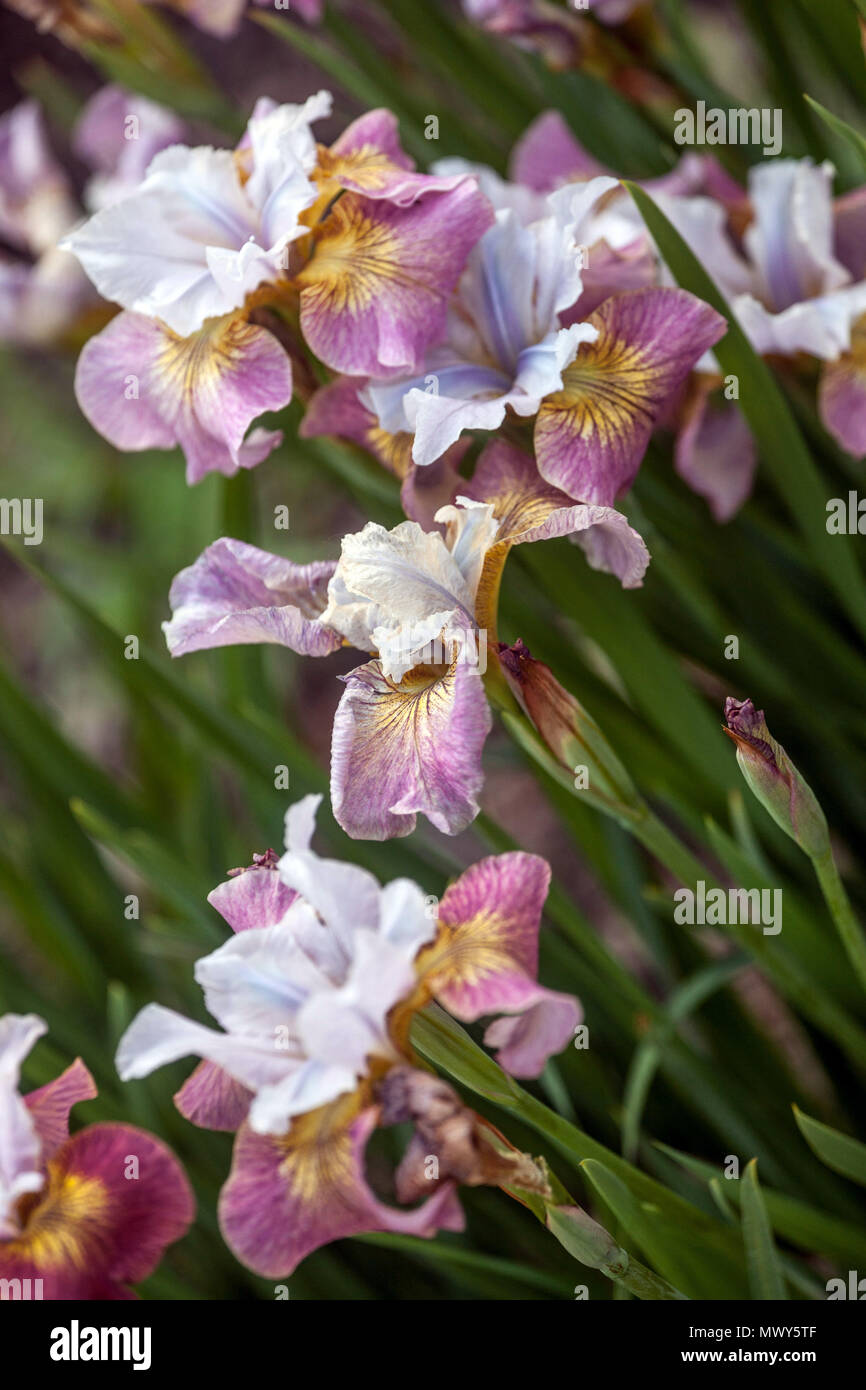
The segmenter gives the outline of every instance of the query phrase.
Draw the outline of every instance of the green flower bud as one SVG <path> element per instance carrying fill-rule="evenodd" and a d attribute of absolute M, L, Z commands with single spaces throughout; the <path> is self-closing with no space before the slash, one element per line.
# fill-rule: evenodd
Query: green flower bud
<path fill-rule="evenodd" d="M 756 710 L 752 700 L 738 701 L 729 696 L 725 703 L 726 732 L 736 744 L 738 764 L 752 792 L 780 827 L 812 858 L 825 854 L 830 846 L 826 819 L 818 801 L 808 784 L 791 761 L 782 746 L 773 739 L 768 729 L 763 711 Z"/>

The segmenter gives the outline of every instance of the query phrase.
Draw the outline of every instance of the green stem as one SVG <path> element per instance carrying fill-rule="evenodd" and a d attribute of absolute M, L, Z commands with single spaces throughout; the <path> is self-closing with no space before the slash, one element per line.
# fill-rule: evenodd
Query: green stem
<path fill-rule="evenodd" d="M 866 1031 L 817 986 L 810 976 L 790 954 L 782 951 L 753 927 L 733 924 L 732 930 L 738 942 L 758 960 L 767 975 L 781 991 L 808 1019 L 839 1044 L 858 1071 L 866 1073 Z M 639 799 L 634 806 L 616 805 L 600 797 L 592 797 L 591 803 L 622 825 L 685 887 L 703 880 L 708 889 L 722 886 L 711 870 Z M 591 793 L 585 791 L 575 793 L 571 777 L 546 748 L 526 719 L 519 720 L 505 713 L 502 721 L 523 752 L 545 773 L 577 795 L 590 799 Z"/>
<path fill-rule="evenodd" d="M 866 989 L 866 939 L 852 908 L 833 856 L 832 849 L 828 847 L 824 853 L 811 859 L 826 903 L 848 957 L 861 983 Z"/>

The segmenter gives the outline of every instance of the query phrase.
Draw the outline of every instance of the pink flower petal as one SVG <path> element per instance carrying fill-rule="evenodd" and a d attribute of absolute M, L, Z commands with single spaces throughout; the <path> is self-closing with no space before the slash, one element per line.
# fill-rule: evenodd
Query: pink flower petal
<path fill-rule="evenodd" d="M 341 638 L 317 620 L 327 601 L 327 586 L 336 565 L 329 562 L 298 565 L 240 541 L 224 537 L 208 547 L 194 564 L 177 574 L 169 595 L 173 617 L 164 627 L 168 647 L 173 656 L 208 648 L 248 643 L 275 643 L 305 655 L 324 656 L 340 647 Z"/>
<path fill-rule="evenodd" d="M 492 721 L 477 667 L 459 659 L 445 672 L 419 666 L 398 683 L 384 677 L 378 660 L 364 664 L 344 677 L 347 686 L 335 716 L 332 745 L 331 790 L 333 810 L 338 823 L 352 838 L 381 840 L 411 833 L 421 812 L 442 832 L 454 835 L 467 826 L 478 812 L 477 798 L 483 782 L 481 751 Z"/>
<path fill-rule="evenodd" d="M 79 1057 L 57 1078 L 25 1096 L 24 1100 L 34 1122 L 42 1147 L 42 1159 L 48 1159 L 69 1137 L 69 1114 L 72 1106 L 81 1101 L 95 1098 L 98 1094 L 96 1085 L 90 1072 Z"/>
<path fill-rule="evenodd" d="M 421 980 L 443 1007 L 462 1020 L 473 1021 L 484 1015 L 503 1013 L 520 1016 L 491 1025 L 484 1040 L 502 1048 L 499 1061 L 517 1076 L 538 1076 L 548 1057 L 565 1046 L 582 1014 L 575 998 L 544 989 L 537 981 L 539 927 L 550 878 L 549 865 L 537 856 L 516 852 L 483 859 L 468 869 L 444 894 L 439 911 L 440 930 L 435 942 L 420 953 L 416 964 Z"/>
<path fill-rule="evenodd" d="M 546 480 L 578 500 L 608 505 L 633 482 L 654 427 L 667 404 L 701 356 L 726 332 L 726 320 L 708 305 L 679 289 L 646 289 L 610 297 L 589 320 L 600 330 L 597 342 L 581 344 L 576 358 L 563 372 L 563 389 L 544 399 L 535 425 L 535 446 L 539 470 Z"/>
<path fill-rule="evenodd" d="M 443 1182 L 423 1205 L 413 1210 L 392 1209 L 377 1199 L 364 1178 L 364 1151 L 378 1116 L 375 1106 L 345 1119 L 345 1106 L 335 1113 L 331 1106 L 296 1120 L 288 1136 L 259 1135 L 244 1125 L 236 1140 L 231 1174 L 222 1191 L 219 1207 L 220 1225 L 227 1243 L 241 1262 L 265 1277 L 288 1276 L 308 1253 L 337 1239 L 368 1231 L 389 1231 L 431 1238 L 439 1229 L 461 1230 L 464 1221 L 452 1184 Z"/>
<path fill-rule="evenodd" d="M 292 399 L 291 361 L 273 335 L 237 315 L 208 320 L 201 330 L 188 338 L 179 338 L 155 319 L 123 311 L 85 345 L 78 362 L 75 385 L 79 405 L 94 428 L 119 449 L 127 451 L 181 446 L 187 459 L 187 482 L 194 483 L 213 470 L 229 476 L 259 463 L 282 441 L 281 433 L 256 429 L 246 438 L 249 426 L 262 412 L 282 409 Z"/>
<path fill-rule="evenodd" d="M 355 376 L 388 377 L 419 370 L 428 347 L 443 333 L 448 298 L 464 267 L 469 251 L 493 220 L 492 208 L 469 179 L 446 193 L 429 194 L 407 208 L 350 194 L 341 197 L 318 232 L 314 254 L 296 278 L 301 290 L 301 328 L 310 347 L 331 369 Z"/>

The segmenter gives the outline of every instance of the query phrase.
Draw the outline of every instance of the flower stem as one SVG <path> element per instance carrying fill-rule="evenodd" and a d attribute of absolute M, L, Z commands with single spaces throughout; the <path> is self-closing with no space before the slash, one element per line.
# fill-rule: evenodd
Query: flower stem
<path fill-rule="evenodd" d="M 833 856 L 832 849 L 828 848 L 824 853 L 811 859 L 826 903 L 848 957 L 862 985 L 866 988 L 866 938 L 853 910 Z"/>

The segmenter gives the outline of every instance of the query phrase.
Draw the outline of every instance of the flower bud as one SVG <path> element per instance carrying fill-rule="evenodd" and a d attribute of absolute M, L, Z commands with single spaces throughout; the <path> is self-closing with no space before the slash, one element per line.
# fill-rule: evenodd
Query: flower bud
<path fill-rule="evenodd" d="M 829 835 L 825 816 L 812 790 L 788 757 L 782 746 L 773 739 L 766 724 L 764 712 L 756 709 L 751 700 L 739 701 L 729 697 L 725 704 L 726 732 L 736 744 L 738 764 L 750 789 L 778 825 L 812 858 L 822 855 L 829 849 Z"/>
<path fill-rule="evenodd" d="M 533 658 L 524 643 L 518 640 L 512 647 L 499 643 L 498 652 L 501 666 L 511 690 L 559 765 L 574 776 L 575 789 L 583 792 L 588 801 L 606 811 L 629 818 L 643 810 L 643 803 L 629 776 L 596 723 L 574 696 L 562 687 L 546 664 Z"/>
<path fill-rule="evenodd" d="M 629 1263 L 628 1254 L 618 1246 L 610 1234 L 581 1208 L 575 1205 L 548 1205 L 545 1217 L 547 1227 L 565 1249 L 578 1261 L 588 1267 L 618 1274 L 625 1270 Z"/>

